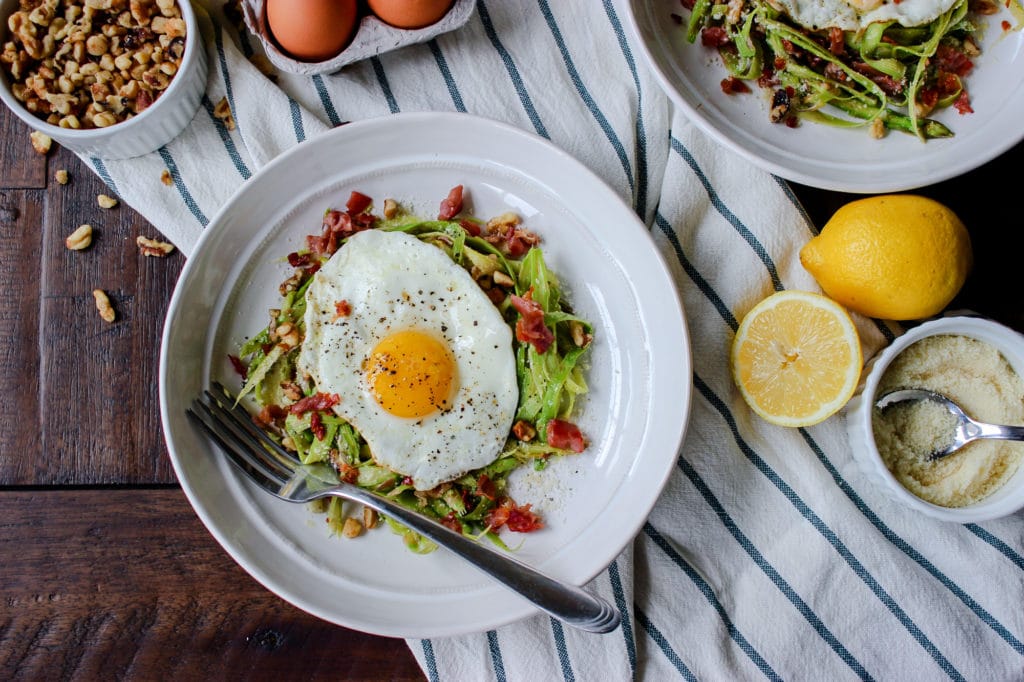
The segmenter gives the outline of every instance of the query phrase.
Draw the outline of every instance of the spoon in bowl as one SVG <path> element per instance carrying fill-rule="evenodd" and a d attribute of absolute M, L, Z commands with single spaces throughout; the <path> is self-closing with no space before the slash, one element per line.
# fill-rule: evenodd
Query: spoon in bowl
<path fill-rule="evenodd" d="M 1010 426 L 990 424 L 974 420 L 964 413 L 961 407 L 946 396 L 929 390 L 921 389 L 904 389 L 886 393 L 877 400 L 875 404 L 880 410 L 901 402 L 928 400 L 941 405 L 955 418 L 956 422 L 951 441 L 943 447 L 932 451 L 927 457 L 928 461 L 934 461 L 945 457 L 957 451 L 965 445 L 978 439 L 1024 440 L 1024 426 Z"/>

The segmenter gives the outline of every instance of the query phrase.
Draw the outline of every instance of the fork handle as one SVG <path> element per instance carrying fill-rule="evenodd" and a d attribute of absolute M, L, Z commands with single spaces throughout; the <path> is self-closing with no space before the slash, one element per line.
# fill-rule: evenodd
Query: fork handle
<path fill-rule="evenodd" d="M 606 633 L 615 629 L 620 624 L 620 613 L 602 598 L 594 596 L 580 588 L 554 579 L 511 557 L 496 552 L 419 514 L 355 486 L 346 486 L 326 493 L 357 501 L 399 522 L 459 556 L 528 600 L 547 614 L 569 625 L 589 632 Z"/>

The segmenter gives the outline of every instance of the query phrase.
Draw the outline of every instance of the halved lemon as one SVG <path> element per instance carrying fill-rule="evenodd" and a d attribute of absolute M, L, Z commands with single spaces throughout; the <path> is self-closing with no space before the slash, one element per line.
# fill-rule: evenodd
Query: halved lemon
<path fill-rule="evenodd" d="M 768 297 L 756 305 L 742 320 L 732 345 L 731 364 L 734 379 L 744 399 L 757 414 L 772 424 L 796 427 L 820 423 L 841 409 L 853 395 L 861 373 L 862 355 L 859 337 L 850 316 L 842 306 L 825 296 L 804 291 L 782 291 Z"/>

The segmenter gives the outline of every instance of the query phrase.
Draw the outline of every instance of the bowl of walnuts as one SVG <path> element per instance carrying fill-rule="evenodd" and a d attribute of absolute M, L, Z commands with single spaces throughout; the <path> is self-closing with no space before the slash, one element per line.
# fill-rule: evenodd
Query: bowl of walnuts
<path fill-rule="evenodd" d="M 128 158 L 150 153 L 173 139 L 188 125 L 199 105 L 207 79 L 207 60 L 194 9 L 188 0 L 0 0 L 0 99 L 29 127 L 77 153 L 107 159 Z"/>

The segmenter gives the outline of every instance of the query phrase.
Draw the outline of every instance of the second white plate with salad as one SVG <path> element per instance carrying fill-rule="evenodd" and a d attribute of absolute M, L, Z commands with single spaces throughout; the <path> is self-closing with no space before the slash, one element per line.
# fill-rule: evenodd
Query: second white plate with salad
<path fill-rule="evenodd" d="M 422 555 L 407 550 L 400 537 L 384 526 L 354 539 L 331 537 L 323 515 L 273 498 L 247 482 L 186 417 L 186 407 L 212 379 L 236 388 L 241 384 L 228 358 L 246 338 L 267 326 L 268 310 L 280 302 L 278 286 L 293 271 L 284 256 L 305 246 L 304 236 L 319 233 L 326 208 L 343 208 L 352 190 L 365 193 L 378 204 L 391 197 L 429 218 L 453 186 L 462 184 L 473 215 L 484 219 L 514 210 L 540 238 L 546 262 L 558 276 L 575 312 L 595 324 L 587 374 L 589 388 L 577 422 L 590 441 L 583 454 L 556 459 L 543 471 L 526 470 L 515 482 L 517 504 L 530 504 L 545 517 L 544 530 L 506 536 L 517 558 L 570 583 L 584 585 L 607 567 L 641 527 L 675 463 L 690 407 L 691 367 L 685 321 L 675 285 L 647 231 L 626 203 L 584 166 L 543 139 L 510 126 L 463 114 L 399 114 L 348 124 L 295 147 L 253 176 L 212 220 L 182 272 L 167 314 L 160 364 L 160 397 L 165 436 L 176 473 L 196 513 L 228 553 L 251 575 L 282 598 L 330 622 L 383 636 L 435 637 L 487 630 L 537 613 L 533 606 L 444 550 Z"/>
<path fill-rule="evenodd" d="M 953 137 L 923 141 L 912 135 L 890 130 L 882 139 L 873 139 L 866 128 L 841 128 L 805 121 L 795 128 L 769 121 L 770 92 L 751 83 L 752 92 L 728 95 L 722 91 L 722 81 L 729 75 L 716 50 L 702 46 L 699 35 L 693 44 L 687 41 L 686 24 L 690 14 L 679 0 L 623 0 L 631 27 L 648 62 L 667 94 L 684 113 L 712 138 L 766 170 L 791 181 L 823 189 L 856 193 L 878 193 L 908 190 L 950 179 L 986 163 L 1024 139 L 1024 32 L 1014 28 L 1017 20 L 1000 4 L 1001 12 L 981 18 L 985 26 L 976 36 L 982 52 L 972 59 L 974 67 L 965 79 L 974 113 L 962 115 L 952 106 L 932 116 L 953 131 Z"/>

